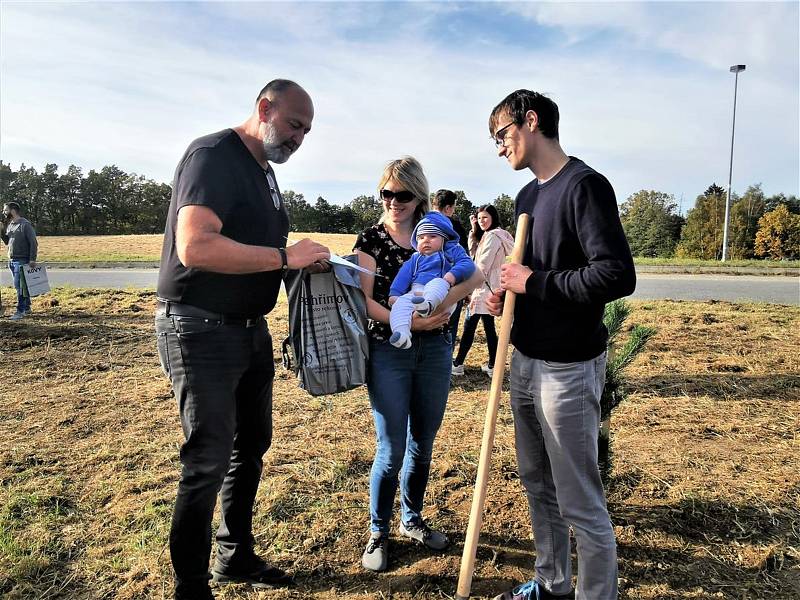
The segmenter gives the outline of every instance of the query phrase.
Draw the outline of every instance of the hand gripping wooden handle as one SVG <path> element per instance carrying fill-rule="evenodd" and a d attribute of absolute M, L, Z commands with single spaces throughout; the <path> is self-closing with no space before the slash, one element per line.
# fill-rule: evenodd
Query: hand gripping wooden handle
<path fill-rule="evenodd" d="M 456 594 L 456 600 L 465 600 L 469 599 L 479 536 L 482 523 L 484 506 L 490 469 L 498 409 L 501 397 L 507 356 L 515 306 L 516 293 L 506 291 L 493 374 L 486 413 L 475 487 L 468 526 L 464 545 Z M 511 264 L 520 264 L 523 257 L 528 234 L 529 222 L 529 215 L 524 213 L 518 217 L 515 242 L 511 260 Z"/>

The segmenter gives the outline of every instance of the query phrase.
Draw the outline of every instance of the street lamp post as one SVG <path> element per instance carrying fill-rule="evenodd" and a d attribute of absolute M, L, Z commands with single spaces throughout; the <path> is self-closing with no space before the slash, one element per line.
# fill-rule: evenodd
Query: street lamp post
<path fill-rule="evenodd" d="M 733 116 L 730 159 L 729 174 L 729 178 L 725 210 L 725 214 L 722 255 L 721 262 L 726 261 L 728 252 L 728 239 L 730 211 L 732 172 L 735 126 L 736 104 L 738 85 L 738 74 L 746 69 L 746 65 L 732 65 L 729 70 L 735 74 L 734 104 L 733 109 Z"/>

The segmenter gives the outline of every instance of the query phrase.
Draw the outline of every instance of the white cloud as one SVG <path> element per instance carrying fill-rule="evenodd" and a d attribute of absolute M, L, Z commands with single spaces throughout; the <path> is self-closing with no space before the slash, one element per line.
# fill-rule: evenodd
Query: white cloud
<path fill-rule="evenodd" d="M 507 93 L 522 86 L 548 92 L 560 103 L 564 147 L 607 174 L 622 198 L 640 188 L 653 188 L 693 198 L 713 181 L 727 181 L 733 79 L 726 66 L 739 61 L 749 66 L 740 79 L 734 188 L 761 181 L 767 193 L 798 193 L 798 110 L 797 5 L 766 5 L 633 3 L 613 4 L 410 4 L 406 5 L 350 4 L 11 4 L 3 3 L 1 28 L 0 155 L 7 162 L 78 164 L 86 170 L 112 163 L 166 182 L 190 139 L 244 121 L 261 86 L 274 76 L 292 77 L 305 86 L 315 100 L 316 120 L 306 144 L 292 160 L 278 168 L 282 187 L 340 202 L 373 191 L 384 162 L 403 154 L 415 154 L 425 166 L 432 186 L 465 189 L 473 202 L 486 202 L 503 192 L 513 194 L 531 175 L 514 172 L 494 156 L 486 125 L 489 110 Z M 546 42 L 542 36 L 513 39 L 493 23 L 499 22 L 529 23 L 557 42 Z"/>

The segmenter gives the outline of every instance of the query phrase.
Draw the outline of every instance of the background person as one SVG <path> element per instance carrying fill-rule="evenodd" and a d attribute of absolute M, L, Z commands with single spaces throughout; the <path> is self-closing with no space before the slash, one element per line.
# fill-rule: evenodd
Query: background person
<path fill-rule="evenodd" d="M 458 351 L 452 367 L 452 375 L 457 376 L 464 375 L 464 362 L 473 342 L 478 323 L 483 323 L 489 354 L 488 363 L 480 368 L 491 378 L 493 372 L 498 340 L 496 332 L 494 318 L 489 312 L 485 303 L 487 297 L 491 295 L 493 289 L 498 289 L 500 281 L 500 268 L 513 249 L 514 239 L 502 226 L 497 209 L 491 205 L 483 205 L 477 210 L 476 223 L 481 233 L 472 236 L 479 240 L 475 252 L 475 263 L 486 281 L 472 293 L 468 313 Z"/>
<path fill-rule="evenodd" d="M 31 297 L 23 293 L 22 276 L 22 266 L 36 267 L 38 244 L 35 231 L 31 223 L 21 215 L 20 205 L 16 202 L 9 202 L 3 205 L 0 237 L 8 247 L 9 268 L 12 273 L 14 286 L 17 296 L 16 312 L 8 318 L 12 320 L 19 320 L 31 313 Z"/>
<path fill-rule="evenodd" d="M 634 292 L 636 271 L 620 220 L 614 191 L 607 179 L 578 159 L 566 155 L 559 144 L 559 111 L 553 100 L 535 92 L 519 89 L 500 102 L 491 113 L 489 127 L 501 157 L 505 157 L 514 170 L 530 169 L 536 178 L 516 195 L 516 214 L 530 213 L 531 223 L 523 264 L 503 264 L 499 290 L 486 301 L 491 314 L 501 314 L 504 289 L 517 293 L 511 340 L 515 347 L 511 365 L 510 387 L 519 475 L 527 494 L 535 540 L 536 558 L 534 579 L 498 596 L 497 600 L 527 600 L 571 597 L 570 525 L 576 538 L 578 570 L 576 600 L 612 600 L 618 597 L 616 545 L 597 462 L 597 442 L 600 419 L 600 401 L 605 379 L 607 332 L 602 319 L 606 303 Z"/>
<path fill-rule="evenodd" d="M 185 440 L 180 452 L 182 470 L 175 504 L 169 542 L 176 583 L 175 599 L 206 600 L 213 598 L 208 583 L 212 515 L 219 492 L 221 512 L 213 577 L 219 583 L 238 581 L 265 588 L 292 582 L 283 570 L 267 565 L 255 552 L 252 531 L 253 506 L 262 470 L 262 457 L 271 444 L 274 365 L 271 338 L 264 316 L 274 307 L 284 270 L 300 268 L 329 257 L 328 249 L 307 238 L 285 248 L 290 223 L 270 163 L 285 163 L 301 144 L 310 129 L 314 113 L 311 97 L 293 81 L 273 80 L 258 93 L 253 113 L 242 125 L 199 138 L 191 143 L 176 169 L 163 246 L 157 293 L 159 300 L 155 321 L 160 362 L 171 380 L 180 413 Z"/>
<path fill-rule="evenodd" d="M 474 260 L 477 250 L 477 248 L 480 242 L 483 232 L 478 223 L 477 214 L 477 210 L 470 214 L 470 227 L 467 240 L 468 246 L 468 252 Z"/>
<path fill-rule="evenodd" d="M 467 233 L 460 221 L 455 215 L 458 197 L 453 191 L 446 189 L 440 189 L 432 196 L 432 210 L 439 212 L 448 217 L 454 230 L 459 235 L 459 243 L 467 252 L 469 256 L 474 258 L 473 254 L 469 252 Z M 458 326 L 462 310 L 464 303 L 463 299 L 457 302 L 449 322 L 449 328 L 454 350 L 456 345 Z"/>
<path fill-rule="evenodd" d="M 362 275 L 361 281 L 367 299 L 370 345 L 368 390 L 376 432 L 376 451 L 370 475 L 370 538 L 362 557 L 362 567 L 374 571 L 385 571 L 388 561 L 388 542 L 394 502 L 399 484 L 401 512 L 400 533 L 435 550 L 442 550 L 450 544 L 446 535 L 429 527 L 422 517 L 423 502 L 429 474 L 433 443 L 443 418 L 448 397 L 452 346 L 447 325 L 449 320 L 448 306 L 468 293 L 481 279 L 474 275 L 466 282 L 454 286 L 436 312 L 429 317 L 414 316 L 412 322 L 413 337 L 411 350 L 400 350 L 389 343 L 389 287 L 402 266 L 412 256 L 411 236 L 413 228 L 429 210 L 429 193 L 427 180 L 420 164 L 411 156 L 387 163 L 378 185 L 384 211 L 379 223 L 360 232 L 355 245 L 360 265 L 376 272 L 374 277 Z"/>

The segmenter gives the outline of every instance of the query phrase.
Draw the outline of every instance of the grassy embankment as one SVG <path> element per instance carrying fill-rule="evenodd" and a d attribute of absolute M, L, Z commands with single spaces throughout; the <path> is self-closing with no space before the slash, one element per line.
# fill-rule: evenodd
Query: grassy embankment
<path fill-rule="evenodd" d="M 623 599 L 787 599 L 800 597 L 800 358 L 800 307 L 762 305 L 637 301 L 630 322 L 656 326 L 658 333 L 630 369 L 630 396 L 613 415 L 615 460 L 608 502 L 618 537 Z M 169 386 L 158 365 L 152 326 L 153 292 L 63 289 L 34 300 L 34 317 L 16 323 L 0 321 L 0 480 L 0 596 L 10 599 L 169 599 L 170 569 L 166 542 L 179 465 L 180 428 Z M 316 400 L 297 388 L 295 378 L 277 365 L 274 444 L 266 459 L 255 524 L 258 551 L 297 575 L 295 590 L 254 593 L 238 586 L 218 591 L 221 600 L 253 598 L 436 599 L 453 597 L 473 486 L 489 381 L 478 370 L 486 355 L 480 338 L 467 363 L 467 375 L 454 385 L 435 451 L 425 513 L 432 524 L 451 533 L 456 545 L 435 556 L 394 537 L 389 571 L 378 576 L 361 571 L 359 561 L 367 534 L 368 479 L 374 441 L 368 399 L 364 389 Z M 501 407 L 486 514 L 473 587 L 474 598 L 486 598 L 530 575 L 533 563 L 527 513 L 515 466 L 512 422 L 506 399 Z M 287 315 L 285 299 L 269 318 L 276 344 L 287 334 Z"/>
<path fill-rule="evenodd" d="M 88 236 L 40 236 L 40 260 L 44 262 L 73 263 L 159 262 L 163 235 L 148 235 Z M 308 236 L 326 245 L 339 255 L 349 254 L 356 236 L 352 234 L 320 234 L 290 233 L 290 240 L 296 240 Z M 698 267 L 720 267 L 719 260 L 673 259 L 637 259 L 637 265 L 646 266 L 676 266 L 689 268 Z M 800 269 L 800 261 L 734 260 L 725 262 L 725 267 L 746 267 L 792 269 Z"/>

